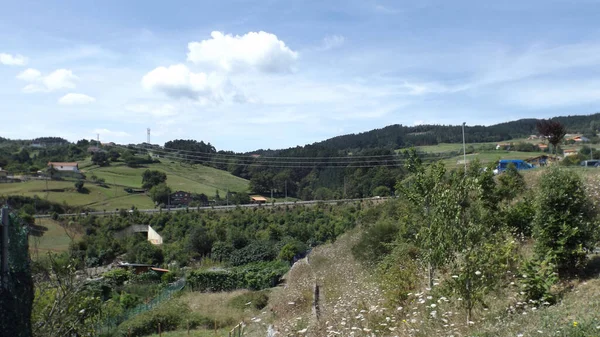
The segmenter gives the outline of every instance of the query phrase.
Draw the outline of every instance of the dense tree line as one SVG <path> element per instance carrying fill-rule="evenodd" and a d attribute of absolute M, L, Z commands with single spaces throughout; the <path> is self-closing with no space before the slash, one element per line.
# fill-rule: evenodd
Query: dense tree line
<path fill-rule="evenodd" d="M 132 213 L 124 212 L 117 216 L 96 217 L 92 216 L 61 220 L 77 226 L 86 234 L 81 241 L 73 245 L 72 250 L 78 251 L 77 256 L 81 256 L 82 265 L 94 266 L 110 263 L 116 256 L 126 253 L 129 262 L 160 264 L 164 262 L 177 262 L 181 265 L 186 265 L 195 260 L 208 257 L 228 265 L 243 265 L 254 262 L 278 260 L 289 261 L 305 252 L 308 248 L 332 240 L 354 226 L 361 217 L 363 205 L 354 204 L 344 206 L 284 207 L 273 209 L 237 209 L 227 212 L 204 211 L 174 212 L 165 212 L 153 215 L 142 214 L 136 211 Z M 116 233 L 132 224 L 148 224 L 162 235 L 164 242 L 162 249 L 152 245 L 143 236 L 121 237 Z"/>

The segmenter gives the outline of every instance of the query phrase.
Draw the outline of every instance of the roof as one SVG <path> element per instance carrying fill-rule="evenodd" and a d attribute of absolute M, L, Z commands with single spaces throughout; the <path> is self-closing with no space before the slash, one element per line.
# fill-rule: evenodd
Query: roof
<path fill-rule="evenodd" d="M 59 166 L 78 166 L 78 163 L 76 162 L 48 162 L 48 165 Z"/>
<path fill-rule="evenodd" d="M 562 152 L 567 153 L 571 153 L 578 152 L 578 150 L 572 149 L 566 149 Z"/>
<path fill-rule="evenodd" d="M 149 269 L 151 269 L 151 270 L 159 272 L 170 272 L 168 271 L 170 270 L 161 268 L 153 267 Z"/>
<path fill-rule="evenodd" d="M 266 203 L 267 199 L 265 197 L 261 196 L 251 196 L 251 200 L 256 201 L 265 201 Z"/>
<path fill-rule="evenodd" d="M 153 267 L 153 265 L 149 264 L 131 263 L 125 262 L 123 263 L 119 263 L 119 266 L 126 267 Z"/>

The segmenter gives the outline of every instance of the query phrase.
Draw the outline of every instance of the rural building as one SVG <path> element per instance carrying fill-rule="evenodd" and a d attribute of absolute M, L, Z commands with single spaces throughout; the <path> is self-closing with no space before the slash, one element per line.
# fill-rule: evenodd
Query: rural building
<path fill-rule="evenodd" d="M 548 149 L 548 145 L 543 143 L 541 143 L 537 145 L 540 150 L 544 151 Z"/>
<path fill-rule="evenodd" d="M 576 142 L 589 142 L 590 140 L 589 138 L 582 136 L 575 136 L 577 137 L 573 137 L 572 140 Z"/>
<path fill-rule="evenodd" d="M 137 233 L 146 233 L 147 240 L 152 244 L 156 245 L 160 245 L 163 243 L 163 239 L 160 234 L 157 233 L 151 226 L 147 225 L 132 225 L 124 229 L 115 233 L 114 236 L 118 238 L 131 236 Z"/>
<path fill-rule="evenodd" d="M 496 150 L 509 150 L 511 148 L 512 144 L 513 143 L 500 143 L 496 145 Z"/>
<path fill-rule="evenodd" d="M 79 173 L 78 163 L 76 162 L 48 162 L 48 167 L 52 167 L 58 171 L 69 172 L 74 172 Z"/>
<path fill-rule="evenodd" d="M 563 151 L 563 154 L 566 158 L 566 156 L 570 156 L 577 155 L 578 154 L 578 150 L 574 149 L 567 149 Z"/>
<path fill-rule="evenodd" d="M 110 142 L 106 143 L 101 143 L 102 146 L 115 146 L 115 143 L 113 142 Z"/>
<path fill-rule="evenodd" d="M 180 191 L 176 191 L 170 195 L 170 205 L 189 205 L 189 204 L 192 200 L 192 194 L 188 192 Z"/>
<path fill-rule="evenodd" d="M 8 174 L 9 173 L 1 168 L 0 169 L 0 179 L 3 179 L 7 177 Z"/>
<path fill-rule="evenodd" d="M 261 196 L 252 196 L 250 197 L 251 203 L 259 204 L 263 204 L 267 202 L 267 199 L 265 197 Z"/>
<path fill-rule="evenodd" d="M 148 264 L 126 263 L 119 263 L 118 267 L 125 269 L 130 269 L 136 274 L 140 274 L 152 271 L 156 272 L 162 275 L 163 274 L 169 272 L 169 270 L 161 268 L 154 267 L 153 265 Z"/>
<path fill-rule="evenodd" d="M 541 155 L 539 156 L 538 156 L 526 159 L 525 161 L 531 164 L 536 167 L 545 166 L 557 160 L 553 157 L 546 155 Z"/>

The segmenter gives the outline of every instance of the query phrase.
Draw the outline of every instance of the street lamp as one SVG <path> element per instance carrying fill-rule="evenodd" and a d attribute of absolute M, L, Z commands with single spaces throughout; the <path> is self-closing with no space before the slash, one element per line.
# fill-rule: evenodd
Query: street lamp
<path fill-rule="evenodd" d="M 466 174 L 467 170 L 466 153 L 465 136 L 465 128 L 466 122 L 463 122 L 462 126 L 463 142 L 463 158 L 465 174 Z"/>

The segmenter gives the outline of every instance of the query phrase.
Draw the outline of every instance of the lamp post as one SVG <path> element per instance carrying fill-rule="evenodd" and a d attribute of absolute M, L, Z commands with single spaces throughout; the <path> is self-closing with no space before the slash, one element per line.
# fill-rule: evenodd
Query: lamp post
<path fill-rule="evenodd" d="M 467 170 L 466 153 L 465 133 L 465 128 L 466 122 L 463 122 L 462 126 L 463 142 L 463 155 L 464 169 L 466 175 Z"/>

